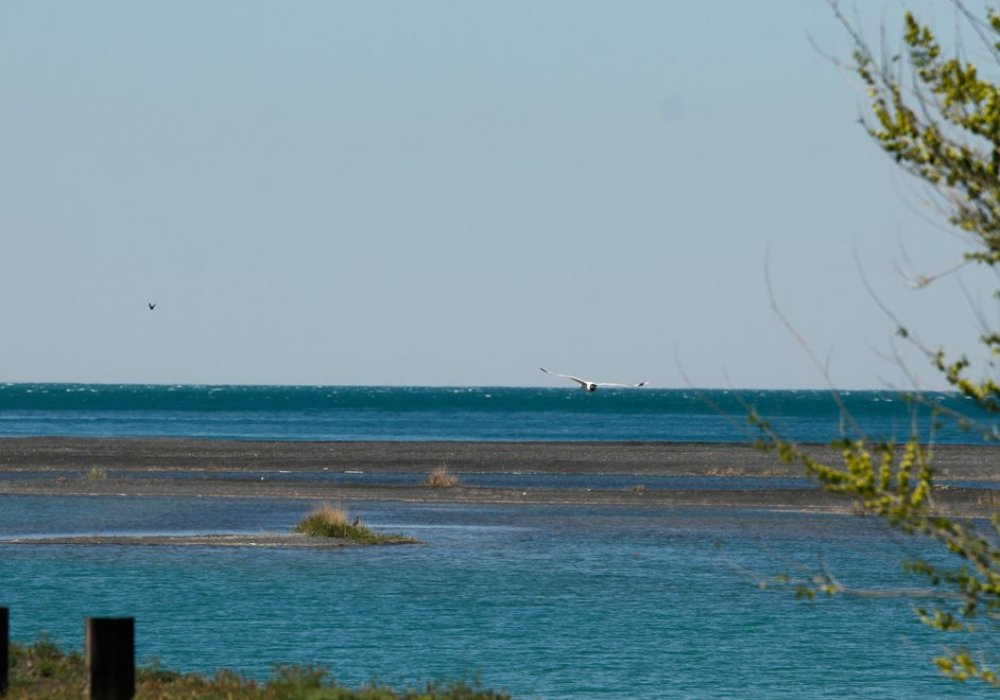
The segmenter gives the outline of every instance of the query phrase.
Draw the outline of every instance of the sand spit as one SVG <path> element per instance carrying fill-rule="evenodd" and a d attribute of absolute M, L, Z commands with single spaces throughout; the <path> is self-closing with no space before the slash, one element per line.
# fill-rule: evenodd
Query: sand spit
<path fill-rule="evenodd" d="M 212 534 L 190 535 L 130 535 L 126 536 L 104 535 L 0 539 L 0 544 L 40 546 L 47 545 L 101 546 L 113 545 L 126 546 L 162 546 L 280 548 L 297 548 L 334 549 L 346 547 L 369 546 L 342 539 L 318 538 L 295 534 L 263 533 L 265 534 Z"/>

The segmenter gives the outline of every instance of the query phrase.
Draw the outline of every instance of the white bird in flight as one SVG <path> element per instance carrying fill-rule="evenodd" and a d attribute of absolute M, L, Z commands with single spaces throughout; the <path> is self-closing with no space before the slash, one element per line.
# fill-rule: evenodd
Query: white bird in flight
<path fill-rule="evenodd" d="M 538 368 L 543 372 L 555 376 L 571 380 L 579 384 L 581 389 L 585 391 L 592 392 L 596 391 L 599 387 L 617 387 L 636 388 L 645 386 L 649 382 L 645 381 L 635 384 L 627 384 L 600 382 L 595 382 L 569 375 L 549 371 L 543 367 Z"/>

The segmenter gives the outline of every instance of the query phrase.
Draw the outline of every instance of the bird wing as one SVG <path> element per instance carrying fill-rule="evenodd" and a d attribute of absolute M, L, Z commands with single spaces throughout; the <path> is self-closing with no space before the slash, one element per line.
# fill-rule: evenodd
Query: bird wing
<path fill-rule="evenodd" d="M 574 376 L 552 372 L 548 370 L 543 367 L 539 367 L 540 370 L 547 374 L 548 374 L 566 379 L 568 379 L 577 383 L 584 387 L 588 386 L 591 382 Z"/>
<path fill-rule="evenodd" d="M 601 383 L 599 382 L 595 384 L 600 387 L 612 387 L 635 388 L 642 387 L 647 385 L 649 381 L 644 381 L 634 384 L 612 383 Z"/>

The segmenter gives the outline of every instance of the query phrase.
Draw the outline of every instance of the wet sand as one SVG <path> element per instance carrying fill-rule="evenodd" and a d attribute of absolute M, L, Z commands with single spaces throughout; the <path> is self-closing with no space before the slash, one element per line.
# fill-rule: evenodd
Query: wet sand
<path fill-rule="evenodd" d="M 214 497 L 246 497 L 512 504 L 638 505 L 721 506 L 836 511 L 850 511 L 850 501 L 814 488 L 790 489 L 766 488 L 769 477 L 802 476 L 801 466 L 780 464 L 775 455 L 744 444 L 650 443 L 357 442 L 261 442 L 171 439 L 0 438 L 0 494 Z M 261 471 L 313 472 L 426 473 L 443 465 L 452 473 L 517 473 L 633 475 L 637 483 L 629 489 L 529 489 L 335 484 L 307 480 L 258 480 Z M 937 447 L 935 459 L 938 479 L 1000 482 L 997 448 L 982 446 Z M 642 487 L 643 475 L 714 477 L 722 488 L 699 490 L 655 490 Z M 949 487 L 938 494 L 942 508 L 979 511 L 985 490 Z M 743 489 L 724 487 L 727 477 L 759 477 L 765 488 Z M 816 456 L 836 461 L 836 452 L 823 445 L 809 448 Z M 200 479 L 176 478 L 175 472 L 200 472 Z M 91 469 L 105 470 L 105 478 L 86 478 Z M 80 472 L 71 478 L 50 473 Z M 226 478 L 212 478 L 224 472 Z"/>

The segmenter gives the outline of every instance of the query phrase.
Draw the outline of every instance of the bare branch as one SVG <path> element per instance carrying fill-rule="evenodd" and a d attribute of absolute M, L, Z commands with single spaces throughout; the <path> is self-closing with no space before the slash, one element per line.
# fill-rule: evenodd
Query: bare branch
<path fill-rule="evenodd" d="M 990 38 L 988 33 L 991 29 L 988 24 L 984 22 L 967 8 L 964 3 L 959 0 L 952 0 L 958 11 L 972 28 L 979 38 L 981 43 L 989 52 L 994 62 L 1000 64 L 1000 51 Z"/>
<path fill-rule="evenodd" d="M 810 344 L 796 327 L 783 312 L 779 306 L 775 295 L 771 278 L 769 261 L 765 260 L 765 278 L 770 307 L 791 335 L 805 352 L 822 377 L 824 382 L 839 410 L 842 418 L 850 425 L 851 430 L 855 436 L 862 437 L 864 433 L 844 403 L 830 376 L 829 366 L 821 361 Z"/>

